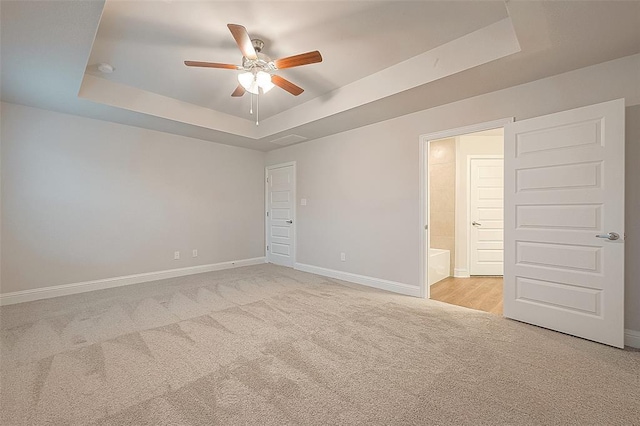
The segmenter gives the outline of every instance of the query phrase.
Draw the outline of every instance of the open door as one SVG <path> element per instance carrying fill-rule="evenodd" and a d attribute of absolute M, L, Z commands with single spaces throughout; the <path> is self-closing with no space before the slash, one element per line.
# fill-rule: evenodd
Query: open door
<path fill-rule="evenodd" d="M 624 99 L 507 124 L 505 128 L 504 170 L 505 174 L 505 234 L 504 313 L 507 317 L 617 347 L 624 347 Z"/>

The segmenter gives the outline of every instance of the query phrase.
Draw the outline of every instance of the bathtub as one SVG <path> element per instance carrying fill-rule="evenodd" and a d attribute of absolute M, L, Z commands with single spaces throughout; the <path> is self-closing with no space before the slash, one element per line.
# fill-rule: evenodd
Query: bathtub
<path fill-rule="evenodd" d="M 450 276 L 450 252 L 449 250 L 429 248 L 428 269 L 428 282 L 430 286 L 439 281 Z"/>

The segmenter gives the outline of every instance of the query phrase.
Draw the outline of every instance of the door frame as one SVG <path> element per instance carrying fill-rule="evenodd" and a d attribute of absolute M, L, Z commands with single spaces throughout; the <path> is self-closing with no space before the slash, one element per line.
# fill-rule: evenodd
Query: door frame
<path fill-rule="evenodd" d="M 429 200 L 428 163 L 430 144 L 431 141 L 459 136 L 470 133 L 478 132 L 503 127 L 507 124 L 515 121 L 513 116 L 504 118 L 446 130 L 425 134 L 419 136 L 419 168 L 420 172 L 419 189 L 419 213 L 420 217 L 419 224 L 419 230 L 420 234 L 419 243 L 419 257 L 420 298 L 430 298 L 430 289 L 428 283 L 428 252 L 430 236 L 430 230 L 426 229 L 429 211 Z"/>
<path fill-rule="evenodd" d="M 265 167 L 265 179 L 264 183 L 265 191 L 264 195 L 265 227 L 265 263 L 270 263 L 269 258 L 270 252 L 266 248 L 270 245 L 269 232 L 269 222 L 270 218 L 268 217 L 269 207 L 269 195 L 268 176 L 270 170 L 291 166 L 293 167 L 292 198 L 293 198 L 292 209 L 292 218 L 293 222 L 291 227 L 293 231 L 293 246 L 294 244 L 292 255 L 293 264 L 292 268 L 295 268 L 297 255 L 297 216 L 296 212 L 297 199 L 296 195 L 297 183 L 297 172 L 296 161 L 293 161 L 271 165 Z"/>
<path fill-rule="evenodd" d="M 467 245 L 467 262 L 466 269 L 470 276 L 474 276 L 471 273 L 471 225 L 470 227 L 471 219 L 471 200 L 472 196 L 471 191 L 471 163 L 473 159 L 498 159 L 502 161 L 504 172 L 504 155 L 490 154 L 483 155 L 481 154 L 473 154 L 467 156 L 466 166 L 467 170 L 467 182 L 465 183 L 467 186 L 467 208 L 465 214 L 466 216 L 465 229 Z M 504 134 L 503 136 L 503 146 L 504 144 Z M 503 201 L 503 210 L 504 208 L 504 199 Z"/>

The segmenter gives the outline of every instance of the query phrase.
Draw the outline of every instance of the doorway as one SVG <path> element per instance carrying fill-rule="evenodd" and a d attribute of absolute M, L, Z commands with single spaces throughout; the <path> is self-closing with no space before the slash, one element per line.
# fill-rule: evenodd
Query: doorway
<path fill-rule="evenodd" d="M 503 261 L 503 199 L 504 189 L 503 166 L 504 132 L 502 126 L 491 129 L 462 133 L 439 139 L 426 140 L 425 177 L 425 186 L 427 190 L 426 221 L 428 256 L 426 270 L 428 285 L 428 297 L 448 303 L 502 315 Z"/>
<path fill-rule="evenodd" d="M 470 223 L 468 244 L 469 276 L 503 276 L 504 218 L 504 163 L 502 155 L 467 155 L 469 177 L 468 182 L 468 212 L 465 223 Z M 477 142 L 475 149 L 480 150 L 487 150 L 494 142 L 497 148 L 501 148 L 498 143 L 503 141 L 503 133 L 485 141 L 481 140 Z M 461 187 L 465 184 L 461 183 Z"/>
<path fill-rule="evenodd" d="M 625 99 L 619 99 L 517 121 L 505 120 L 492 126 L 486 124 L 420 136 L 420 231 L 420 273 L 423 297 L 430 297 L 432 292 L 428 278 L 430 237 L 428 230 L 430 198 L 428 175 L 430 142 L 463 134 L 504 127 L 504 242 L 503 313 L 505 317 L 617 347 L 624 348 L 624 191 Z"/>
<path fill-rule="evenodd" d="M 266 217 L 265 221 L 266 239 L 266 258 L 267 262 L 289 267 L 294 267 L 296 250 L 295 215 L 296 163 L 294 162 L 265 167 L 265 191 Z"/>

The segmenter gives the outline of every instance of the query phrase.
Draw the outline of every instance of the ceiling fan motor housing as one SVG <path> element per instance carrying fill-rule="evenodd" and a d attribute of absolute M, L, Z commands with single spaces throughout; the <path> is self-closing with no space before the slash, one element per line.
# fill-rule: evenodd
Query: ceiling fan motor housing
<path fill-rule="evenodd" d="M 259 39 L 252 39 L 251 41 L 252 45 L 257 53 L 261 52 L 261 51 L 264 46 L 264 41 L 263 41 Z"/>
<path fill-rule="evenodd" d="M 269 72 L 276 70 L 275 64 L 270 57 L 258 51 L 256 51 L 257 56 L 256 60 L 249 59 L 243 56 L 242 63 L 242 67 L 247 71 L 251 71 L 253 70 Z"/>

